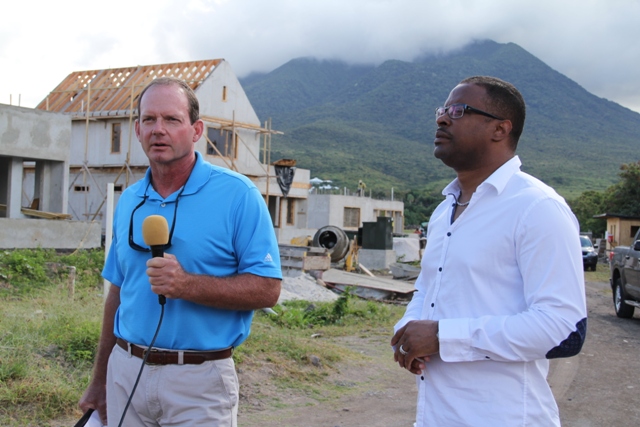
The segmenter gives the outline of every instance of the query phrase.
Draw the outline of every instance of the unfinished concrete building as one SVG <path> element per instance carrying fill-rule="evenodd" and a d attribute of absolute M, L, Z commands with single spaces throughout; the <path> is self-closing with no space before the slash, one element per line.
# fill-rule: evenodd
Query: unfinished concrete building
<path fill-rule="evenodd" d="M 71 217 L 67 213 L 67 193 L 71 128 L 71 119 L 63 114 L 39 111 L 32 109 L 0 104 L 0 248 L 32 248 L 37 247 L 70 249 L 80 247 L 96 247 L 100 245 L 100 229 L 87 222 L 67 221 Z M 29 176 L 30 180 L 25 180 L 24 176 Z"/>
<path fill-rule="evenodd" d="M 179 63 L 72 72 L 35 108 L 63 114 L 72 117 L 68 187 L 69 213 L 77 220 L 104 222 L 107 183 L 114 183 L 116 203 L 119 194 L 132 183 L 142 178 L 148 166 L 148 161 L 135 135 L 134 128 L 139 94 L 150 81 L 160 76 L 171 76 L 185 80 L 199 97 L 201 118 L 205 124 L 205 132 L 195 148 L 211 163 L 234 170 L 250 178 L 261 191 L 269 208 L 279 241 L 288 242 L 295 237 L 314 232 L 307 229 L 307 198 L 309 185 L 309 170 L 295 168 L 295 161 L 282 159 L 275 162 L 270 158 L 272 129 L 269 121 L 261 124 L 237 78 L 228 63 L 223 58 Z M 279 185 L 278 173 L 282 176 L 287 175 L 291 182 L 287 189 Z M 35 174 L 24 179 L 36 179 Z"/>
<path fill-rule="evenodd" d="M 271 137 L 278 132 L 271 129 L 270 121 L 260 122 L 237 78 L 228 63 L 222 59 L 179 63 L 74 72 L 70 74 L 34 109 L 7 106 L 2 112 L 0 164 L 3 173 L 0 180 L 0 217 L 26 218 L 25 210 L 34 209 L 40 217 L 54 213 L 60 218 L 75 219 L 61 222 L 90 224 L 92 229 L 98 229 L 96 245 L 95 233 L 91 231 L 91 247 L 99 246 L 99 236 L 105 227 L 107 188 L 111 183 L 115 190 L 114 203 L 125 188 L 142 178 L 148 166 L 148 161 L 135 135 L 134 128 L 139 94 L 151 80 L 161 76 L 171 76 L 183 79 L 194 89 L 200 102 L 201 117 L 205 124 L 205 133 L 195 147 L 208 162 L 232 169 L 249 177 L 261 191 L 269 208 L 279 242 L 286 244 L 313 236 L 318 228 L 330 224 L 352 231 L 378 216 L 388 216 L 394 218 L 394 232 L 402 232 L 402 202 L 390 203 L 365 197 L 335 197 L 309 200 L 309 170 L 295 168 L 295 161 L 285 159 L 271 160 Z M 20 243 L 13 240 L 26 236 L 15 227 L 5 227 L 5 232 L 15 230 L 10 239 L 12 247 L 56 247 L 56 238 L 49 244 L 42 244 L 42 240 L 24 237 Z M 58 131 L 63 122 L 65 131 Z M 76 236 L 85 233 L 65 233 Z M 348 199 L 339 204 L 337 199 Z"/>
<path fill-rule="evenodd" d="M 346 231 L 356 231 L 366 222 L 376 222 L 378 217 L 387 217 L 391 219 L 393 233 L 400 234 L 404 233 L 404 217 L 403 212 L 404 206 L 403 201 L 379 200 L 364 196 L 327 194 L 310 194 L 309 199 L 309 210 L 314 213 L 309 217 L 309 228 L 320 228 L 326 225 L 335 225 Z"/>

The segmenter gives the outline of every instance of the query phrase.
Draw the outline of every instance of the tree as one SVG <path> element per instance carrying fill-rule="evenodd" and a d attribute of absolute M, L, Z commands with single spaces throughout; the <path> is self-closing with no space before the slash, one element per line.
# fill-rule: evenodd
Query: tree
<path fill-rule="evenodd" d="M 596 215 L 605 213 L 629 216 L 640 217 L 640 161 L 635 163 L 621 164 L 619 173 L 620 181 L 608 188 L 603 192 L 589 191 L 583 192 L 578 198 L 568 201 L 569 205 L 576 216 L 580 224 L 581 231 L 592 231 L 594 236 L 603 236 L 606 229 L 606 220 L 593 218 Z"/>
<path fill-rule="evenodd" d="M 428 190 L 412 190 L 403 195 L 403 199 L 405 206 L 405 224 L 408 225 L 418 226 L 423 222 L 428 221 L 431 215 L 439 203 L 444 199 L 440 192 L 426 189 Z"/>
<path fill-rule="evenodd" d="M 619 174 L 621 181 L 606 189 L 606 196 L 605 205 L 607 213 L 630 216 L 640 217 L 640 161 L 634 163 L 622 164 L 620 167 L 621 172 Z"/>
<path fill-rule="evenodd" d="M 605 212 L 605 193 L 594 191 L 586 191 L 575 199 L 568 201 L 569 205 L 579 221 L 581 232 L 591 231 L 594 236 L 603 236 L 606 229 L 606 220 L 599 218 L 593 218 L 594 216 Z"/>

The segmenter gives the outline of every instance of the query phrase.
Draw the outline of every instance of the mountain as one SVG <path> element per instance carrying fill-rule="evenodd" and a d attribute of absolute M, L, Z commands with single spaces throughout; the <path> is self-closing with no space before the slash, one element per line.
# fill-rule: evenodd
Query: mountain
<path fill-rule="evenodd" d="M 491 41 L 479 41 L 446 55 L 425 56 L 410 62 L 390 60 L 378 65 L 351 65 L 337 61 L 323 61 L 307 58 L 294 59 L 269 73 L 251 75 L 240 81 L 260 118 L 272 118 L 273 128 L 285 134 L 272 137 L 272 159 L 295 158 L 299 167 L 311 169 L 311 174 L 354 189 L 359 179 L 363 179 L 369 188 L 388 191 L 392 186 L 398 191 L 440 188 L 455 175 L 432 155 L 435 126 L 434 109 L 444 103 L 450 91 L 460 80 L 473 75 L 492 75 L 513 83 L 522 93 L 527 104 L 527 119 L 517 152 L 523 161 L 523 169 L 553 186 L 566 197 L 573 197 L 587 190 L 602 190 L 617 181 L 620 164 L 638 161 L 638 144 L 640 136 L 640 114 L 594 95 L 513 43 L 501 44 Z"/>

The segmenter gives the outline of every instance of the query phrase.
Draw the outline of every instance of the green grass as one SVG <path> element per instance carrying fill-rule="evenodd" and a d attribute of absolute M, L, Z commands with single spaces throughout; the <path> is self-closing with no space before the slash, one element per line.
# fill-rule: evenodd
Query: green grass
<path fill-rule="evenodd" d="M 57 283 L 66 280 L 69 274 L 69 267 L 73 266 L 76 270 L 75 284 L 80 290 L 86 290 L 92 287 L 99 286 L 103 283 L 100 275 L 105 253 L 101 250 L 83 250 L 70 253 L 58 253 L 54 250 L 38 249 L 21 249 L 19 250 L 0 250 L 0 298 L 18 299 L 27 297 L 36 291 L 48 288 L 53 281 Z"/>
<path fill-rule="evenodd" d="M 1 301 L 3 314 L 0 320 L 0 425 L 25 425 L 32 422 L 45 423 L 48 419 L 68 413 L 76 406 L 82 390 L 87 384 L 99 334 L 102 297 L 96 292 L 83 291 L 71 300 L 58 284 L 42 290 L 37 292 L 31 291 L 29 298 L 14 298 Z"/>
<path fill-rule="evenodd" d="M 66 254 L 43 250 L 0 251 L 0 392 L 0 426 L 50 426 L 51 420 L 67 415 L 77 415 L 77 403 L 89 381 L 100 330 L 102 311 L 102 280 L 99 275 L 104 256 L 101 251 L 88 251 Z M 361 300 L 346 292 L 334 303 L 289 302 L 275 308 L 277 315 L 256 311 L 250 338 L 235 351 L 234 358 L 239 370 L 261 370 L 268 367 L 271 382 L 277 387 L 322 400 L 336 397 L 346 391 L 328 378 L 337 373 L 340 362 L 366 361 L 368 357 L 340 342 L 343 337 L 377 337 L 389 335 L 393 325 L 403 314 L 405 307 Z M 585 280 L 608 283 L 608 267 L 599 263 L 597 272 L 585 271 Z M 71 295 L 68 291 L 68 268 L 71 264 L 77 268 L 75 292 Z M 276 399 L 269 402 L 275 407 L 288 405 Z"/>
<path fill-rule="evenodd" d="M 103 302 L 100 272 L 104 257 L 103 251 L 82 251 L 71 254 L 61 254 L 46 250 L 0 251 L 0 393 L 0 426 L 49 426 L 54 418 L 77 415 L 77 403 L 89 381 L 100 332 Z M 404 311 L 403 307 L 360 300 L 346 292 L 334 303 L 291 302 L 276 307 L 277 315 L 256 312 L 250 337 L 233 355 L 239 369 L 258 369 L 268 365 L 273 383 L 278 387 L 296 390 L 322 400 L 341 391 L 327 379 L 340 361 L 362 359 L 362 354 L 334 342 L 340 337 L 387 333 Z M 77 271 L 74 294 L 68 292 L 68 266 L 75 266 Z"/>
<path fill-rule="evenodd" d="M 610 269 L 608 264 L 603 264 L 599 263 L 597 266 L 597 271 L 593 272 L 594 271 L 585 271 L 585 281 L 592 282 L 598 282 L 609 283 Z"/>
<path fill-rule="evenodd" d="M 304 301 L 291 301 L 275 307 L 276 316 L 257 311 L 250 338 L 236 350 L 234 357 L 240 369 L 243 364 L 267 363 L 274 368 L 272 378 L 278 386 L 302 391 L 316 396 L 321 394 L 320 387 L 326 391 L 329 384 L 324 382 L 328 375 L 335 371 L 336 364 L 341 361 L 363 358 L 360 353 L 334 343 L 332 339 L 347 336 L 365 335 L 379 333 L 382 328 L 387 334 L 392 330 L 392 326 L 403 315 L 404 307 L 386 305 L 382 303 L 360 300 L 346 292 L 335 303 L 311 303 Z M 314 359 L 321 362 L 314 365 Z"/>

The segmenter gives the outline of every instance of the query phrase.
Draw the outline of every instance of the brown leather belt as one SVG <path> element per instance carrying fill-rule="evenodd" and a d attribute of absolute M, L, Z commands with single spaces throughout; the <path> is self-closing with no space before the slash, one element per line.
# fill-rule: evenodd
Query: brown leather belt
<path fill-rule="evenodd" d="M 116 344 L 133 356 L 144 359 L 146 353 L 149 352 L 146 363 L 153 365 L 186 364 L 201 364 L 206 361 L 226 359 L 232 356 L 233 352 L 233 348 L 229 348 L 224 350 L 214 351 L 163 351 L 154 349 L 150 351 L 146 348 L 131 344 L 121 338 L 117 338 Z"/>

